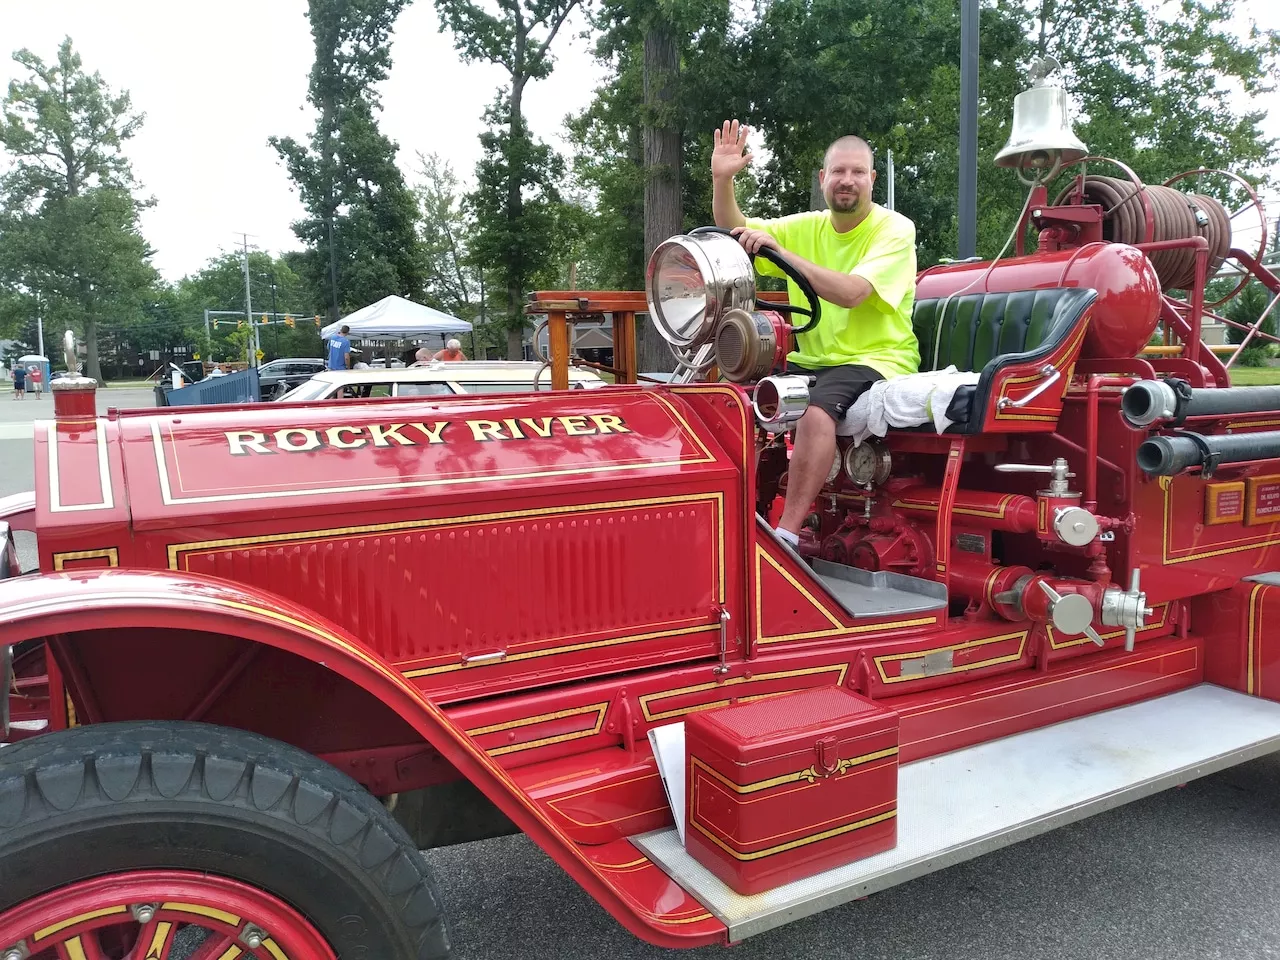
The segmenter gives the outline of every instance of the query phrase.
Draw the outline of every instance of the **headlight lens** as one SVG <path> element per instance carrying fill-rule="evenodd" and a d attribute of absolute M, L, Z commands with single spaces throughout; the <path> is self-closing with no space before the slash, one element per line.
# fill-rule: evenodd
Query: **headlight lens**
<path fill-rule="evenodd" d="M 726 310 L 737 307 L 750 311 L 754 308 L 754 273 L 750 259 L 735 239 L 723 234 L 701 234 L 667 239 L 654 250 L 647 267 L 646 290 L 650 314 L 660 334 L 675 347 L 690 347 L 705 343 L 713 334 L 717 323 Z"/>

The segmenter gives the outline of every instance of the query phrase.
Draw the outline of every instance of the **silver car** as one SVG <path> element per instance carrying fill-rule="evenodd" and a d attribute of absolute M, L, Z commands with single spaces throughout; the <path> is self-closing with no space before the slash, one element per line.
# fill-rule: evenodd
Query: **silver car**
<path fill-rule="evenodd" d="M 529 392 L 534 389 L 534 376 L 538 373 L 539 389 L 551 390 L 551 370 L 536 361 L 429 361 L 402 368 L 337 371 L 324 371 L 280 397 L 281 402 L 315 401 L 330 398 L 355 398 L 510 393 Z M 607 382 L 590 370 L 570 368 L 570 389 L 592 389 L 606 386 Z"/>

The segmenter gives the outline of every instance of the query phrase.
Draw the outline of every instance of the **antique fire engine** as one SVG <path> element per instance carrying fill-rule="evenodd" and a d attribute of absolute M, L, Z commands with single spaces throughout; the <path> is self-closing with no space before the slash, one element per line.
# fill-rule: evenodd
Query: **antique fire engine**
<path fill-rule="evenodd" d="M 35 428 L 35 491 L 0 501 L 0 685 L 0 931 L 0 960 L 119 957 L 280 960 L 446 957 L 450 947 L 439 891 L 420 849 L 522 829 L 633 934 L 664 947 L 726 944 L 1280 747 L 1280 658 L 1269 634 L 1280 608 L 1280 388 L 1230 387 L 1229 368 L 1264 318 L 1233 348 L 1205 344 L 1205 321 L 1252 277 L 1280 300 L 1280 280 L 1262 264 L 1267 225 L 1253 189 L 1234 175 L 1198 169 L 1149 186 L 1118 161 L 1089 157 L 1068 123 L 1065 94 L 1044 70 L 1016 100 L 1011 140 L 995 159 L 1028 184 L 1027 201 L 999 257 L 932 267 L 918 276 L 912 315 L 922 372 L 876 386 L 883 401 L 928 381 L 924 414 L 877 429 L 847 420 L 797 549 L 774 535 L 795 425 L 808 409 L 808 379 L 784 373 L 793 337 L 826 321 L 818 297 L 784 255 L 768 254 L 789 279 L 789 300 L 756 289 L 753 264 L 733 238 L 711 227 L 666 241 L 652 255 L 645 292 L 541 291 L 528 306 L 549 333 L 552 392 L 96 411 L 95 382 L 74 375 L 54 381 L 54 417 Z M 567 391 L 572 323 L 613 317 L 615 387 Z M 633 324 L 646 311 L 681 363 L 671 382 L 640 383 Z M 14 531 L 36 533 L 39 570 L 19 572 Z M 1206 303 L 1207 281 L 1236 265 L 1237 289 Z"/>

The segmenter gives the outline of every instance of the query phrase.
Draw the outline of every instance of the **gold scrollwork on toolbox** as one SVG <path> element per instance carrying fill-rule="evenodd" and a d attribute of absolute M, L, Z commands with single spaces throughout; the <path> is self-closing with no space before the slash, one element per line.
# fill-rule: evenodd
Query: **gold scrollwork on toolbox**
<path fill-rule="evenodd" d="M 757 851 L 743 852 L 727 844 L 700 823 L 697 818 L 691 818 L 690 825 L 730 856 L 740 861 L 752 861 L 761 859 L 877 824 L 896 817 L 897 811 L 897 808 L 835 828 L 827 830 L 802 838 Z"/>
<path fill-rule="evenodd" d="M 924 650 L 876 656 L 874 662 L 881 681 L 887 684 L 922 679 L 925 675 L 906 675 L 888 676 L 884 665 L 890 662 L 922 659 L 932 654 L 962 651 L 1013 640 L 1018 640 L 1018 648 L 1016 652 L 983 660 L 955 665 L 927 676 L 932 677 L 970 671 L 1019 660 L 1023 655 L 1029 631 L 1024 630 L 992 637 L 982 638 Z"/>
<path fill-rule="evenodd" d="M 718 691 L 753 684 L 760 684 L 774 680 L 813 676 L 826 673 L 834 674 L 833 685 L 839 686 L 843 684 L 848 670 L 848 663 L 837 663 L 831 665 L 747 676 L 733 677 L 727 680 L 707 682 L 643 695 L 638 699 L 645 720 L 651 722 L 669 719 L 691 713 L 715 708 L 729 704 L 731 697 L 719 697 L 714 700 L 662 711 L 653 709 L 654 702 L 714 690 Z M 763 698 L 767 696 L 790 692 L 806 687 L 794 687 L 768 694 L 733 698 L 741 701 Z"/>
<path fill-rule="evenodd" d="M 819 773 L 815 765 L 799 771 L 745 784 L 735 783 L 696 757 L 691 757 L 690 760 L 693 767 L 709 776 L 723 787 L 739 795 L 746 795 L 773 788 L 803 781 L 811 784 L 824 775 Z M 855 767 L 897 755 L 900 749 L 896 746 L 848 759 L 839 760 L 836 769 L 826 776 L 836 777 Z"/>
<path fill-rule="evenodd" d="M 498 723 L 466 730 L 467 735 L 473 738 L 495 733 L 505 732 L 578 716 L 588 717 L 595 713 L 594 722 L 584 729 L 485 749 L 490 756 L 499 756 L 549 745 L 598 735 L 603 726 L 609 703 L 609 701 Z"/>
<path fill-rule="evenodd" d="M 88 559 L 106 559 L 108 567 L 115 568 L 119 566 L 119 557 L 118 548 L 112 547 L 102 549 L 62 552 L 53 554 L 53 567 L 55 571 L 63 571 L 67 562 Z"/>

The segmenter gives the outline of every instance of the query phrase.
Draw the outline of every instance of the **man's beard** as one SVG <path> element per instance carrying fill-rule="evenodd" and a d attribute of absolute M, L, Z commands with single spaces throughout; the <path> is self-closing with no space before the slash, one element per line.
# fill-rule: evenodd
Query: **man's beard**
<path fill-rule="evenodd" d="M 833 193 L 828 203 L 831 210 L 841 213 L 851 213 L 857 211 L 860 200 L 860 196 L 857 192 L 846 194 L 837 194 Z"/>

